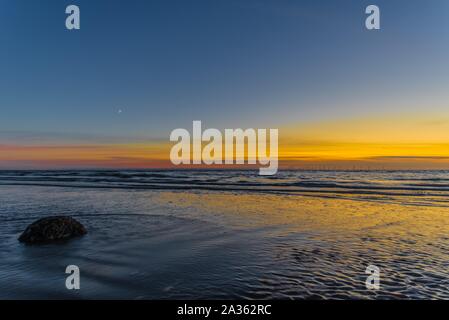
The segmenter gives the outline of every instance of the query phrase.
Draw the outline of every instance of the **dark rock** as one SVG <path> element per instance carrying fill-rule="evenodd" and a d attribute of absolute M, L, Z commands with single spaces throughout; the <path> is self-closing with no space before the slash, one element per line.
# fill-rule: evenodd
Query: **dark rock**
<path fill-rule="evenodd" d="M 27 244 L 36 244 L 49 243 L 57 241 L 69 239 L 73 237 L 84 235 L 88 232 L 83 225 L 73 218 L 66 216 L 57 216 L 55 217 L 48 217 L 40 219 L 29 225 L 21 235 L 18 240 Z"/>

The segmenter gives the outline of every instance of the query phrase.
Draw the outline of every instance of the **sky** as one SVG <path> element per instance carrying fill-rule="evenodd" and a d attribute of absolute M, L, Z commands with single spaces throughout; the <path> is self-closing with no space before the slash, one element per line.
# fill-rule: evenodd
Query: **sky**
<path fill-rule="evenodd" d="M 260 1 L 252 0 L 127 1 L 111 0 L 0 0 L 0 169 L 100 167 L 167 167 L 170 145 L 169 134 L 175 128 L 191 129 L 193 120 L 201 120 L 207 128 L 279 128 L 280 156 L 285 166 L 311 168 L 340 168 L 449 169 L 449 2 L 445 0 L 397 0 L 393 1 L 333 0 Z M 365 28 L 365 7 L 370 4 L 377 4 L 381 11 L 381 30 L 369 31 Z M 71 4 L 79 5 L 81 13 L 81 30 L 65 29 L 65 7 Z"/>

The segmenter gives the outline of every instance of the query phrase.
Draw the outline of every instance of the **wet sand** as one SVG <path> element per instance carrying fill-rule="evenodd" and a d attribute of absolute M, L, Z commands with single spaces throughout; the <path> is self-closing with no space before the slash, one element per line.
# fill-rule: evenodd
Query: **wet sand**
<path fill-rule="evenodd" d="M 392 202 L 343 199 L 298 195 L 235 192 L 173 191 L 24 186 L 0 186 L 0 298 L 67 299 L 76 298 L 151 299 L 214 299 L 218 298 L 279 299 L 434 299 L 449 298 L 449 209 L 445 207 Z M 86 236 L 66 243 L 31 247 L 18 243 L 17 236 L 35 218 L 62 213 L 74 216 L 90 230 Z M 70 264 L 78 265 L 81 271 L 81 290 L 71 292 L 65 288 L 65 267 Z M 380 290 L 367 290 L 365 269 L 371 263 L 381 269 Z"/>

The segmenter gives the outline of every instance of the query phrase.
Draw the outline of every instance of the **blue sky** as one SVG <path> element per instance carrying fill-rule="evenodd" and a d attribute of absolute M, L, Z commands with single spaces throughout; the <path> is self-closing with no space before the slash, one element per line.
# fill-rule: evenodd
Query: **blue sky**
<path fill-rule="evenodd" d="M 448 113 L 449 58 L 449 2 L 445 0 L 419 1 L 234 1 L 167 1 L 39 0 L 0 0 L 0 141 L 35 141 L 110 140 L 168 139 L 169 131 L 178 127 L 190 127 L 193 120 L 202 120 L 207 127 L 278 127 L 285 124 L 391 113 L 425 112 Z M 367 31 L 364 27 L 364 9 L 369 4 L 377 4 L 381 10 L 381 31 Z M 76 3 L 81 9 L 81 31 L 65 30 L 65 6 Z"/>

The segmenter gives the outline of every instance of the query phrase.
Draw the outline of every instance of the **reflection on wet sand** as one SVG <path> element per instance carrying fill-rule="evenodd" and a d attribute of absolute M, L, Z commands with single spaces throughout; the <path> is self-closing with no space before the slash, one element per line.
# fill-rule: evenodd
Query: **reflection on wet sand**
<path fill-rule="evenodd" d="M 271 253 L 277 261 L 276 266 L 283 265 L 284 273 L 278 271 L 278 267 L 268 271 L 269 274 L 276 273 L 276 288 L 286 281 L 301 282 L 302 289 L 313 297 L 326 297 L 359 298 L 369 296 L 378 296 L 388 298 L 448 297 L 449 291 L 449 276 L 447 270 L 449 262 L 449 210 L 440 207 L 418 206 L 347 200 L 294 196 L 227 193 L 173 193 L 165 192 L 160 194 L 159 201 L 171 204 L 179 214 L 188 216 L 191 211 L 207 220 L 215 219 L 235 230 L 246 232 L 250 230 L 259 230 L 264 239 L 274 239 Z M 370 264 L 378 265 L 382 271 L 382 291 L 367 293 L 363 286 L 364 270 Z M 294 297 L 302 296 L 290 288 L 286 290 Z"/>

